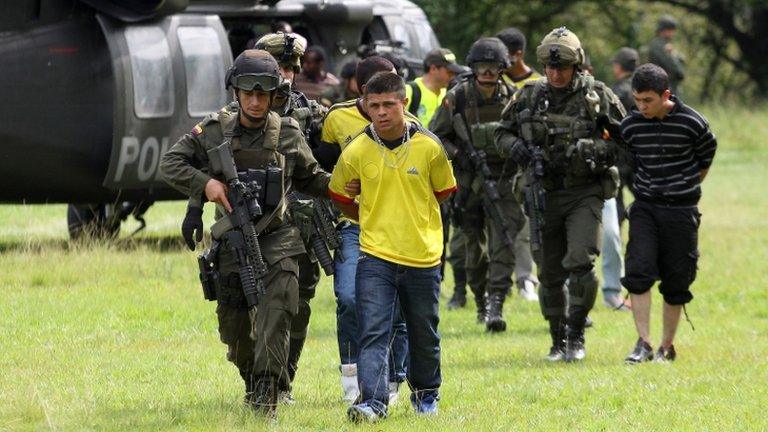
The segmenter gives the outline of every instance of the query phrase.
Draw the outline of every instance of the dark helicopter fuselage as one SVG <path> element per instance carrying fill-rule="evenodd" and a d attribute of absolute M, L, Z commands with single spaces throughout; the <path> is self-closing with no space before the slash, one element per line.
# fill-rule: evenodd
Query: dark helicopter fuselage
<path fill-rule="evenodd" d="M 161 154 L 205 116 L 229 102 L 233 96 L 224 89 L 224 75 L 244 33 L 255 37 L 267 32 L 271 21 L 287 20 L 312 43 L 326 47 L 329 69 L 339 71 L 344 62 L 354 57 L 357 44 L 396 37 L 407 40 L 413 64 L 438 43 L 422 11 L 405 0 L 359 2 L 302 0 L 264 1 L 162 0 L 16 0 L 0 21 L 0 175 L 2 179 L 0 202 L 98 204 L 153 201 L 184 198 L 162 182 L 158 168 Z"/>

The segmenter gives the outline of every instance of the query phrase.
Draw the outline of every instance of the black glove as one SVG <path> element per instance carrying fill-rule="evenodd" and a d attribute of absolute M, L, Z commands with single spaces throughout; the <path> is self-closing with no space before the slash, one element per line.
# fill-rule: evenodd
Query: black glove
<path fill-rule="evenodd" d="M 520 166 L 526 166 L 530 161 L 531 157 L 531 153 L 526 145 L 523 140 L 519 139 L 515 141 L 511 148 L 509 157 Z"/>
<path fill-rule="evenodd" d="M 187 206 L 187 212 L 181 226 L 182 235 L 189 249 L 193 251 L 195 250 L 196 242 L 202 241 L 203 237 L 203 225 L 202 216 L 203 212 L 202 208 Z"/>

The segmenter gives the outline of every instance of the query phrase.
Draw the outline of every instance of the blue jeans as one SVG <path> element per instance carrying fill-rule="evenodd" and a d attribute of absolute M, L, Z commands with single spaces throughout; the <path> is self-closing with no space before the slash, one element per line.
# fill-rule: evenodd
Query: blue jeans
<path fill-rule="evenodd" d="M 339 228 L 342 239 L 341 255 L 336 254 L 334 262 L 334 289 L 337 301 L 337 333 L 341 364 L 358 363 L 359 348 L 358 339 L 358 322 L 355 304 L 356 295 L 355 290 L 355 280 L 359 255 L 359 242 L 360 226 L 347 221 Z M 395 382 L 403 382 L 406 377 L 406 363 L 408 348 L 405 322 L 399 309 L 393 327 L 392 352 L 390 358 L 390 375 L 389 380 Z"/>
<path fill-rule="evenodd" d="M 431 268 L 417 268 L 400 265 L 380 259 L 369 254 L 361 253 L 358 262 L 356 281 L 357 311 L 359 330 L 360 354 L 357 369 L 362 402 L 385 410 L 388 403 L 387 380 L 389 343 L 393 329 L 393 322 L 396 318 L 398 299 L 407 327 L 407 337 L 410 350 L 407 373 L 408 381 L 412 391 L 412 400 L 436 400 L 441 382 L 440 361 L 440 338 L 437 327 L 439 322 L 438 305 L 440 282 L 439 265 Z"/>
<path fill-rule="evenodd" d="M 619 295 L 621 291 L 621 279 L 623 271 L 622 246 L 616 199 L 612 198 L 605 201 L 602 214 L 603 230 L 602 255 L 602 265 L 603 283 L 602 288 L 603 296 L 610 295 Z"/>

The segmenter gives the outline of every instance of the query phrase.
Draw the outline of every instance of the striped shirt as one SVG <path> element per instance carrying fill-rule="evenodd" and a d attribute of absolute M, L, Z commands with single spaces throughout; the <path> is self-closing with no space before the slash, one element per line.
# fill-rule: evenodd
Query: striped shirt
<path fill-rule="evenodd" d="M 693 109 L 687 106 L 674 96 L 670 99 L 676 104 L 663 119 L 652 118 L 647 120 L 636 108 L 621 122 L 621 132 L 635 167 L 634 186 L 634 194 L 637 199 L 660 204 L 678 206 L 695 206 L 701 197 L 700 172 L 709 168 L 712 163 L 717 145 L 716 139 L 704 117 Z"/>

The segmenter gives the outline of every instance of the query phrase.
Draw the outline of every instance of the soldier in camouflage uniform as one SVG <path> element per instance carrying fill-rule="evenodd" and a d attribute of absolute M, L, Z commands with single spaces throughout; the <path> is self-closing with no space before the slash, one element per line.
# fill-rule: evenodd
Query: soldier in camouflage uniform
<path fill-rule="evenodd" d="M 598 282 L 594 270 L 594 262 L 599 253 L 601 216 L 604 199 L 614 197 L 618 183 L 618 172 L 614 166 L 615 143 L 608 141 L 619 137 L 619 124 L 624 115 L 623 107 L 609 88 L 579 69 L 584 60 L 584 52 L 577 36 L 562 26 L 549 33 L 536 49 L 537 58 L 545 67 L 545 77 L 525 85 L 504 110 L 501 127 L 496 130 L 496 141 L 500 151 L 524 167 L 528 167 L 534 150 L 543 152 L 544 175 L 540 182 L 546 192 L 544 214 L 530 215 L 543 217 L 541 248 L 535 252 L 541 284 L 539 295 L 542 313 L 549 322 L 553 345 L 547 359 L 553 361 L 576 361 L 584 358 L 584 328 L 586 319 L 595 302 Z"/>
<path fill-rule="evenodd" d="M 647 57 L 648 62 L 656 64 L 663 68 L 667 72 L 670 82 L 670 88 L 673 94 L 677 96 L 681 96 L 681 86 L 682 82 L 685 77 L 685 62 L 681 53 L 674 48 L 673 42 L 677 29 L 677 20 L 673 17 L 669 15 L 664 15 L 658 18 L 656 36 L 649 43 L 647 47 L 648 53 Z"/>
<path fill-rule="evenodd" d="M 293 318 L 298 314 L 298 257 L 306 252 L 298 230 L 288 219 L 285 196 L 295 189 L 316 196 L 325 196 L 330 176 L 320 169 L 304 139 L 303 133 L 295 119 L 282 117 L 269 110 L 282 81 L 277 63 L 268 52 L 257 50 L 246 50 L 236 60 L 227 74 L 226 84 L 235 88 L 237 103 L 209 116 L 185 135 L 161 158 L 161 170 L 165 181 L 185 195 L 215 202 L 229 211 L 225 185 L 220 179 L 211 177 L 207 151 L 225 142 L 230 143 L 238 170 L 276 167 L 282 170 L 280 202 L 272 207 L 264 206 L 264 217 L 256 223 L 262 253 L 269 271 L 264 278 L 265 294 L 259 296 L 259 307 L 248 309 L 239 279 L 236 261 L 228 247 L 222 247 L 215 263 L 221 278 L 216 290 L 220 339 L 228 346 L 227 359 L 236 365 L 245 383 L 246 399 L 258 412 L 269 414 L 275 413 L 279 388 L 287 389 L 290 384 L 288 357 L 290 332 Z M 217 219 L 223 215 L 217 208 Z"/>
<path fill-rule="evenodd" d="M 296 120 L 304 134 L 307 143 L 313 151 L 319 143 L 322 121 L 328 109 L 316 101 L 310 100 L 302 93 L 290 87 L 294 77 L 301 71 L 301 59 L 305 50 L 302 40 L 289 34 L 273 33 L 264 36 L 257 41 L 254 48 L 268 51 L 278 62 L 285 85 L 278 90 L 273 110 L 284 117 L 290 117 Z M 298 313 L 292 320 L 290 336 L 290 346 L 288 359 L 290 379 L 294 379 L 302 349 L 306 339 L 308 326 L 311 313 L 310 301 L 315 295 L 316 287 L 320 279 L 320 268 L 310 246 L 311 233 L 301 229 L 302 239 L 308 252 L 298 257 L 299 271 L 299 304 Z M 290 214 L 299 227 L 311 227 L 312 221 L 307 219 L 312 215 L 311 201 L 306 200 L 307 196 L 300 194 L 296 194 L 299 200 L 292 202 Z M 289 393 L 286 400 L 292 400 Z"/>
<path fill-rule="evenodd" d="M 254 48 L 269 52 L 278 63 L 284 84 L 278 89 L 271 109 L 284 117 L 290 117 L 296 120 L 304 134 L 307 142 L 313 150 L 319 138 L 322 120 L 328 109 L 315 101 L 310 101 L 302 93 L 292 89 L 290 85 L 294 75 L 300 71 L 301 58 L 305 48 L 302 39 L 283 33 L 272 33 L 264 36 L 255 43 Z M 292 320 L 288 361 L 291 383 L 295 376 L 300 356 L 305 342 L 311 312 L 310 301 L 315 295 L 315 290 L 320 278 L 320 268 L 308 245 L 311 234 L 305 230 L 300 230 L 307 252 L 298 257 L 299 269 L 299 307 L 297 315 Z M 194 250 L 191 229 L 197 229 L 202 236 L 202 205 L 194 196 L 189 202 L 187 214 L 183 223 L 183 236 Z M 296 219 L 301 218 L 307 219 L 312 217 L 312 202 L 306 200 L 306 196 L 296 193 L 297 200 L 291 202 L 289 206 L 289 218 L 299 227 L 310 227 L 311 221 Z M 283 388 L 283 400 L 290 403 L 293 399 L 288 389 Z M 237 102 L 233 102 L 224 109 L 236 113 L 238 107 Z"/>
<path fill-rule="evenodd" d="M 454 161 L 454 167 L 459 186 L 457 210 L 461 212 L 460 223 L 465 239 L 467 281 L 475 296 L 479 321 L 485 314 L 485 292 L 487 288 L 488 307 L 484 322 L 488 331 L 497 332 L 505 331 L 506 327 L 502 314 L 504 300 L 512 285 L 512 274 L 515 264 L 514 249 L 510 245 L 524 224 L 524 218 L 520 204 L 514 197 L 513 186 L 517 165 L 509 159 L 500 157 L 494 144 L 494 131 L 498 128 L 501 112 L 513 95 L 513 90 L 500 78 L 508 66 L 507 49 L 498 38 L 481 38 L 471 46 L 466 62 L 474 74 L 448 92 L 432 120 L 431 129 L 442 141 L 450 158 Z M 481 176 L 469 163 L 470 145 L 483 154 L 490 172 L 489 180 L 495 182 L 500 195 L 495 204 L 501 216 L 501 221 L 494 219 L 490 213 L 491 198 L 483 187 Z M 481 266 L 486 233 L 487 233 L 488 272 Z"/>

